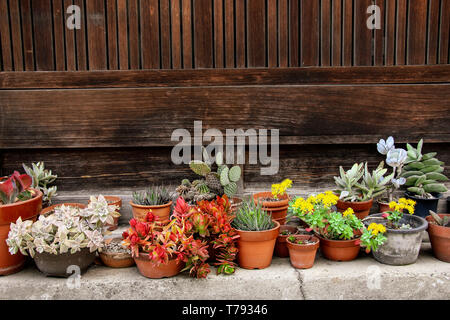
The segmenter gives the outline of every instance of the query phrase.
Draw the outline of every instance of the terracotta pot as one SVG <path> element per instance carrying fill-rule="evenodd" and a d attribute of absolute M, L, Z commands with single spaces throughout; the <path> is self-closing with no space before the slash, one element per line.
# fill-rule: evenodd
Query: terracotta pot
<path fill-rule="evenodd" d="M 266 191 L 268 192 L 261 192 L 253 194 L 253 198 L 255 202 L 261 201 L 262 202 L 262 208 L 270 214 L 272 215 L 272 219 L 280 223 L 280 225 L 284 225 L 286 222 L 287 210 L 288 210 L 290 198 L 287 194 L 284 195 L 279 198 L 279 201 L 262 201 L 260 199 L 265 198 L 273 198 L 272 192 Z"/>
<path fill-rule="evenodd" d="M 159 221 L 166 223 L 168 223 L 170 219 L 170 215 L 172 203 L 172 200 L 168 203 L 163 205 L 153 206 L 146 206 L 134 204 L 131 200 L 130 203 L 131 207 L 132 205 L 132 209 L 133 217 L 137 220 L 142 222 L 145 221 L 145 217 L 150 210 L 154 215 L 159 217 Z"/>
<path fill-rule="evenodd" d="M 185 264 L 178 260 L 174 259 L 170 260 L 167 264 L 162 264 L 158 265 L 149 260 L 147 253 L 140 253 L 139 256 L 134 258 L 139 271 L 143 276 L 148 278 L 157 279 L 175 276 L 180 273 L 183 268 Z"/>
<path fill-rule="evenodd" d="M 360 249 L 360 245 L 357 241 L 360 239 L 348 240 L 332 240 L 326 239 L 318 235 L 317 235 L 320 240 L 320 248 L 322 255 L 326 258 L 330 260 L 337 261 L 349 261 L 353 260 L 358 256 Z"/>
<path fill-rule="evenodd" d="M 296 240 L 301 240 L 306 241 L 304 240 L 316 241 L 311 244 L 301 244 L 293 243 L 287 240 L 287 247 L 289 251 L 290 261 L 292 265 L 296 268 L 301 269 L 308 269 L 313 266 L 317 250 L 319 247 L 319 240 L 316 236 L 300 235 L 295 235 Z"/>
<path fill-rule="evenodd" d="M 373 199 L 371 199 L 371 200 L 363 202 L 356 202 L 344 201 L 338 200 L 337 205 L 336 205 L 339 212 L 344 212 L 347 208 L 352 208 L 355 213 L 355 214 L 359 219 L 363 219 L 368 216 L 368 215 L 373 204 Z"/>
<path fill-rule="evenodd" d="M 281 225 L 280 228 L 280 233 L 277 238 L 275 246 L 274 254 L 277 256 L 282 258 L 289 257 L 289 251 L 286 244 L 287 240 L 288 237 L 297 233 L 298 232 L 297 227 L 290 225 Z M 288 235 L 284 235 L 280 234 L 284 231 L 288 231 L 292 234 Z"/>
<path fill-rule="evenodd" d="M 379 200 L 377 201 L 379 208 L 379 212 L 382 213 L 386 212 L 391 210 L 389 206 L 389 203 L 387 203 Z"/>
<path fill-rule="evenodd" d="M 6 243 L 10 229 L 10 224 L 16 222 L 20 216 L 23 220 L 31 220 L 35 221 L 42 209 L 42 201 L 43 193 L 35 189 L 36 194 L 32 199 L 25 201 L 17 202 L 12 204 L 0 205 L 0 275 L 6 275 L 15 273 L 19 271 L 23 268 L 25 262 L 25 258 L 19 251 L 16 255 L 11 255 L 8 250 L 8 247 Z"/>
<path fill-rule="evenodd" d="M 52 212 L 57 207 L 59 207 L 63 205 L 66 206 L 77 207 L 81 209 L 85 209 L 87 207 L 85 204 L 77 203 L 61 203 L 63 204 L 58 204 L 52 205 L 46 208 L 42 209 L 43 210 L 39 213 L 42 215 L 46 215 Z"/>
<path fill-rule="evenodd" d="M 126 268 L 135 265 L 135 262 L 131 254 L 132 253 L 120 252 L 121 253 L 113 252 L 109 252 L 104 250 L 99 253 L 99 257 L 105 266 L 113 268 Z M 105 243 L 112 243 L 110 242 L 120 243 L 122 242 L 122 238 L 115 238 L 111 239 L 105 240 Z"/>
<path fill-rule="evenodd" d="M 436 258 L 442 261 L 446 262 L 450 262 L 450 227 L 440 226 L 432 222 L 433 220 L 432 215 L 425 218 L 428 222 L 428 229 L 427 229 L 430 239 L 432 247 L 433 252 Z M 438 214 L 442 219 L 445 215 L 450 218 L 450 214 Z"/>
<path fill-rule="evenodd" d="M 274 220 L 276 226 L 270 230 L 260 231 L 244 231 L 236 229 L 237 234 L 241 236 L 237 239 L 238 251 L 238 257 L 237 257 L 239 266 L 246 269 L 263 269 L 270 266 L 276 241 L 280 228 L 280 223 Z"/>
<path fill-rule="evenodd" d="M 119 207 L 118 211 L 120 214 L 120 212 L 122 205 L 122 201 L 120 197 L 116 196 L 104 196 L 104 197 L 107 201 L 109 205 L 115 205 Z M 108 231 L 113 231 L 117 229 L 118 227 L 119 217 L 115 217 L 114 219 L 114 223 L 112 224 L 106 224 L 110 227 L 108 227 Z"/>
<path fill-rule="evenodd" d="M 230 202 L 231 204 L 231 213 L 233 214 L 239 209 L 241 205 L 243 200 L 242 198 L 234 197 L 233 197 Z"/>
<path fill-rule="evenodd" d="M 81 273 L 84 273 L 94 261 L 96 256 L 94 251 L 91 253 L 89 248 L 84 248 L 79 251 L 73 254 L 70 253 L 58 254 L 57 255 L 44 252 L 45 253 L 35 253 L 34 260 L 38 269 L 47 276 L 62 277 L 68 277 L 73 274 L 74 270 L 69 269 L 69 266 L 79 266 Z"/>

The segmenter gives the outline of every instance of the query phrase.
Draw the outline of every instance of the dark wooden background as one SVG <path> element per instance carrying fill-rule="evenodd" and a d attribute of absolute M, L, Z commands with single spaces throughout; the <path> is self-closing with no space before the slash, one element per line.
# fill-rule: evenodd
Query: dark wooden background
<path fill-rule="evenodd" d="M 186 166 L 173 164 L 170 160 L 172 130 L 179 128 L 193 129 L 194 120 L 203 120 L 203 129 L 212 128 L 276 128 L 280 130 L 280 173 L 274 177 L 259 175 L 259 166 L 244 165 L 244 190 L 267 188 L 273 182 L 290 176 L 297 190 L 308 190 L 330 186 L 339 166 L 367 160 L 372 167 L 384 158 L 376 152 L 376 141 L 392 134 L 403 147 L 405 142 L 417 143 L 421 136 L 425 138 L 425 152 L 436 150 L 450 172 L 450 59 L 449 53 L 450 0 L 124 0 L 0 0 L 0 174 L 5 175 L 20 167 L 22 162 L 43 161 L 60 176 L 58 182 L 61 192 L 133 190 L 154 183 L 178 184 L 184 176 L 194 177 Z M 73 31 L 65 28 L 66 8 L 73 3 L 82 8 L 82 29 Z M 373 3 L 381 7 L 382 27 L 379 31 L 366 28 L 367 6 Z"/>

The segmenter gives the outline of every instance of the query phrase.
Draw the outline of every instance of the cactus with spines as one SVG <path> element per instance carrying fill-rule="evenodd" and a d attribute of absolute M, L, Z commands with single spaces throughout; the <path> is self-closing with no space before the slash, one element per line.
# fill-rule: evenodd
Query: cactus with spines
<path fill-rule="evenodd" d="M 448 190 L 443 182 L 449 179 L 443 174 L 444 168 L 444 163 L 436 158 L 437 153 L 433 152 L 422 154 L 423 140 L 422 138 L 414 149 L 413 145 L 407 144 L 407 158 L 401 177 L 406 179 L 405 185 L 408 191 L 420 197 L 429 199 L 434 198 L 433 193 L 443 193 Z"/>

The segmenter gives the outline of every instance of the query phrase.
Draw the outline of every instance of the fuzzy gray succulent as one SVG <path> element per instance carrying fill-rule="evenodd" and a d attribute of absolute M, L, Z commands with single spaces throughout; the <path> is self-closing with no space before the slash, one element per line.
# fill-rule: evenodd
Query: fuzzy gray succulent
<path fill-rule="evenodd" d="M 55 181 L 57 179 L 57 175 L 53 174 L 51 170 L 46 170 L 44 162 L 39 162 L 37 163 L 32 163 L 30 168 L 23 163 L 23 167 L 26 173 L 27 174 L 32 177 L 32 188 L 40 190 L 43 194 L 43 200 L 44 206 L 49 206 L 52 202 L 52 198 L 57 195 L 57 186 L 51 186 Z"/>

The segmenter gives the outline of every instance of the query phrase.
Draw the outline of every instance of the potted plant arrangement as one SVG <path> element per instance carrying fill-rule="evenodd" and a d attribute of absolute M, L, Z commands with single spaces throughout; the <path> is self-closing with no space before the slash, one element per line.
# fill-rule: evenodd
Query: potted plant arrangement
<path fill-rule="evenodd" d="M 32 182 L 32 178 L 28 175 L 15 171 L 10 177 L 0 178 L 0 275 L 8 275 L 20 271 L 25 263 L 25 258 L 22 254 L 10 255 L 6 241 L 10 228 L 10 224 L 20 218 L 23 220 L 35 220 L 39 214 L 42 208 L 42 199 L 43 195 L 41 191 L 31 188 Z"/>
<path fill-rule="evenodd" d="M 130 267 L 135 265 L 135 262 L 131 254 L 131 250 L 122 245 L 122 238 L 112 238 L 104 241 L 104 247 L 99 254 L 101 260 L 105 266 L 113 268 L 125 268 Z"/>
<path fill-rule="evenodd" d="M 120 210 L 122 206 L 122 201 L 120 197 L 116 196 L 104 196 L 105 199 L 108 203 L 108 205 L 115 206 L 116 210 L 114 214 L 113 215 L 114 220 L 112 224 L 107 224 L 108 229 L 106 230 L 110 231 L 113 231 L 117 229 L 120 216 L 121 216 L 120 211 Z"/>
<path fill-rule="evenodd" d="M 44 209 L 50 205 L 51 205 L 53 197 L 57 196 L 57 186 L 51 186 L 56 180 L 58 176 L 52 173 L 52 171 L 45 169 L 45 165 L 44 162 L 40 162 L 36 163 L 32 163 L 30 168 L 26 164 L 22 164 L 25 171 L 32 179 L 32 183 L 31 187 L 42 192 L 43 194 L 42 205 Z"/>
<path fill-rule="evenodd" d="M 83 209 L 72 206 L 60 206 L 55 208 L 53 213 L 48 215 L 40 215 L 38 220 L 34 222 L 31 220 L 23 221 L 20 217 L 16 222 L 11 224 L 11 228 L 6 242 L 10 252 L 13 256 L 19 252 L 25 255 L 29 255 L 33 258 L 39 270 L 47 276 L 65 277 L 69 276 L 68 267 L 72 265 L 78 266 L 82 274 L 93 263 L 96 251 L 100 251 L 104 244 L 102 232 L 107 223 L 112 223 L 115 208 L 109 206 L 103 196 L 91 197 L 91 201 L 87 208 Z"/>
<path fill-rule="evenodd" d="M 298 233 L 298 230 L 296 226 L 290 225 L 281 225 L 280 228 L 280 232 L 277 238 L 274 251 L 275 256 L 283 258 L 289 257 L 289 251 L 287 245 L 287 240 L 289 237 L 294 235 Z"/>
<path fill-rule="evenodd" d="M 376 222 L 385 226 L 386 230 L 386 240 L 373 254 L 374 258 L 381 263 L 393 265 L 405 265 L 414 263 L 418 257 L 422 240 L 422 233 L 427 229 L 428 225 L 426 220 L 414 214 L 414 209 L 415 203 L 412 199 L 401 198 L 396 202 L 392 201 L 389 205 L 391 210 L 384 213 L 378 213 L 364 219 L 364 224 L 369 225 Z M 410 215 L 404 215 L 405 209 Z"/>
<path fill-rule="evenodd" d="M 246 199 L 242 204 L 232 222 L 232 226 L 236 229 L 237 234 L 240 236 L 237 242 L 239 251 L 238 256 L 238 263 L 240 267 L 247 269 L 263 269 L 268 267 L 271 263 L 276 240 L 280 229 L 280 223 L 272 219 L 271 215 L 262 209 L 262 203 L 256 203 L 251 199 Z"/>
<path fill-rule="evenodd" d="M 339 212 L 343 212 L 350 208 L 352 209 L 355 214 L 359 219 L 363 219 L 368 215 L 373 204 L 373 199 L 383 194 L 386 190 L 386 185 L 393 178 L 394 174 L 384 177 L 384 175 L 387 171 L 387 169 L 383 168 L 384 164 L 383 162 L 370 174 L 367 164 L 368 163 L 354 164 L 351 169 L 345 172 L 341 165 L 340 170 L 340 177 L 334 177 L 337 188 L 335 192 L 339 195 L 339 199 L 336 205 Z"/>
<path fill-rule="evenodd" d="M 442 261 L 450 262 L 450 214 L 437 214 L 431 210 L 429 215 L 426 219 L 428 223 L 428 229 L 427 229 L 431 243 L 433 252 L 436 258 Z"/>
<path fill-rule="evenodd" d="M 430 210 L 436 212 L 439 199 L 442 197 L 442 193 L 444 193 L 448 190 L 442 182 L 449 180 L 442 172 L 444 171 L 444 163 L 436 158 L 437 153 L 433 152 L 422 154 L 423 140 L 421 139 L 416 148 L 407 143 L 407 157 L 402 175 L 400 176 L 406 179 L 405 185 L 408 189 L 405 193 L 406 198 L 412 199 L 416 202 L 415 211 L 415 215 L 423 217 L 428 216 Z"/>
<path fill-rule="evenodd" d="M 172 202 L 170 194 L 167 189 L 163 186 L 157 186 L 153 187 L 146 191 L 134 192 L 132 196 L 133 201 L 129 201 L 132 208 L 133 217 L 139 221 L 144 221 L 147 213 L 151 211 L 153 215 L 158 216 L 160 221 L 164 223 L 168 223 L 170 219 L 171 207 L 173 202 Z"/>
<path fill-rule="evenodd" d="M 292 187 L 292 181 L 289 179 L 284 179 L 281 183 L 272 185 L 271 192 L 260 192 L 253 195 L 254 200 L 262 203 L 262 208 L 270 214 L 274 220 L 280 223 L 280 225 L 284 225 L 286 222 L 287 211 L 289 206 L 289 201 L 290 199 L 287 193 L 287 190 Z"/>
<path fill-rule="evenodd" d="M 294 235 L 287 238 L 287 247 L 289 251 L 289 255 L 291 264 L 296 268 L 301 269 L 308 269 L 312 267 L 315 259 L 316 253 L 319 247 L 319 240 L 317 237 L 310 235 Z"/>

